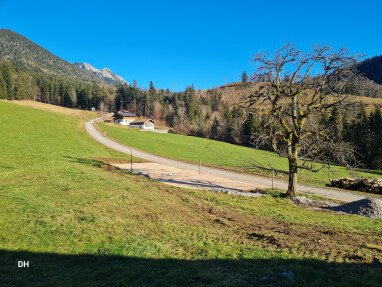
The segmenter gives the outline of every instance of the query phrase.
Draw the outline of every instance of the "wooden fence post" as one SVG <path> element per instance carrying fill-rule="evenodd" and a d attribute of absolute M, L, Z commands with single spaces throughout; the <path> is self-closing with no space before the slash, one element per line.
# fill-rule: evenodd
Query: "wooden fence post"
<path fill-rule="evenodd" d="M 133 157 L 132 148 L 130 148 L 130 157 L 131 155 L 130 163 L 131 165 L 130 170 L 132 174 L 133 171 Z"/>

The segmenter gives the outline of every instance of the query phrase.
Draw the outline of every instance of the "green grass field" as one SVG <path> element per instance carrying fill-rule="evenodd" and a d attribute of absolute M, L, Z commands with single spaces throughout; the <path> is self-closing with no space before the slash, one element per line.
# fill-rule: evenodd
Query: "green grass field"
<path fill-rule="evenodd" d="M 288 166 L 287 159 L 270 152 L 244 147 L 223 142 L 210 140 L 202 138 L 172 134 L 163 134 L 148 132 L 143 132 L 112 124 L 99 123 L 101 129 L 107 132 L 108 136 L 120 142 L 131 146 L 146 152 L 165 157 L 194 163 L 198 163 L 200 159 L 204 165 L 252 173 L 251 172 L 265 175 L 269 175 L 272 169 L 282 171 L 277 174 L 278 177 L 287 179 L 287 174 Z M 351 177 L 355 176 L 345 168 L 338 166 L 333 166 L 329 169 L 325 168 L 318 172 L 300 171 L 299 182 L 317 186 L 324 186 L 329 183 L 330 178 Z M 357 176 L 373 178 L 381 176 L 382 171 L 368 171 L 370 172 L 356 171 Z"/>
<path fill-rule="evenodd" d="M 286 198 L 270 195 L 257 198 L 243 198 L 203 191 L 175 188 L 111 168 L 102 162 L 113 160 L 129 160 L 127 156 L 112 151 L 100 145 L 87 135 L 80 117 L 43 111 L 0 101 L 0 286 L 297 286 L 378 286 L 382 279 L 382 242 L 382 221 L 303 209 L 294 205 Z M 29 260 L 30 268 L 17 268 L 17 260 Z"/>

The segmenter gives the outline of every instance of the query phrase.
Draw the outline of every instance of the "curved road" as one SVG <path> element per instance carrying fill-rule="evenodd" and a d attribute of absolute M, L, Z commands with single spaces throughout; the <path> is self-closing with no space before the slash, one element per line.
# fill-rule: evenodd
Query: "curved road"
<path fill-rule="evenodd" d="M 112 140 L 103 135 L 94 126 L 94 122 L 97 120 L 91 120 L 85 123 L 85 127 L 88 133 L 97 141 L 110 148 L 123 153 L 128 154 L 132 153 L 134 157 L 140 158 L 149 161 L 173 167 L 189 171 L 199 171 L 199 166 L 194 164 L 187 163 L 157 156 L 123 145 Z M 204 174 L 209 174 L 240 182 L 253 183 L 254 187 L 257 185 L 271 187 L 271 179 L 266 177 L 255 175 L 244 174 L 210 167 L 202 166 L 200 171 Z M 346 191 L 326 188 L 320 188 L 303 185 L 298 185 L 298 190 L 303 193 L 320 196 L 345 202 L 349 202 L 365 198 L 365 196 Z M 274 187 L 280 189 L 287 189 L 287 182 L 278 179 L 274 179 Z"/>

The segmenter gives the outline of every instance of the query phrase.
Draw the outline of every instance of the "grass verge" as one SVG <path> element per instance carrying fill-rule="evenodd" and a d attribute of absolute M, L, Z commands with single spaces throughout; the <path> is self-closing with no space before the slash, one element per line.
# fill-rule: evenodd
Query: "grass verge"
<path fill-rule="evenodd" d="M 148 132 L 140 132 L 136 130 L 112 124 L 99 123 L 98 126 L 112 138 L 122 143 L 153 154 L 165 157 L 197 164 L 198 164 L 200 159 L 204 165 L 244 172 L 265 175 L 269 176 L 272 169 L 278 170 L 277 177 L 287 180 L 288 163 L 287 159 L 270 152 L 255 149 L 202 138 L 172 134 L 163 134 Z M 355 175 L 349 172 L 346 168 L 333 165 L 329 170 L 323 169 L 318 172 L 300 171 L 299 178 L 299 182 L 321 187 L 328 183 L 330 178 L 350 177 Z M 381 171 L 357 171 L 356 174 L 361 177 L 374 178 L 381 175 Z"/>
<path fill-rule="evenodd" d="M 270 195 L 257 198 L 245 198 L 196 190 L 188 190 L 169 186 L 111 168 L 105 168 L 104 159 L 125 160 L 127 156 L 109 150 L 87 136 L 79 118 L 20 106 L 0 101 L 0 129 L 2 133 L 0 144 L 0 286 L 7 286 L 237 286 L 378 286 L 382 278 L 380 243 L 382 232 L 382 222 L 356 216 L 348 216 L 302 209 L 292 204 L 288 199 Z M 30 261 L 30 268 L 17 268 L 17 260 Z"/>

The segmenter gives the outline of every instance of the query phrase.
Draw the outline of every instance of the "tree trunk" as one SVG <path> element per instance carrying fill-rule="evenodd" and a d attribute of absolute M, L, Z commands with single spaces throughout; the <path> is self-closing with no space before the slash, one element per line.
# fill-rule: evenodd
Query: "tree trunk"
<path fill-rule="evenodd" d="M 297 169 L 298 171 L 297 164 L 297 159 L 296 159 L 292 157 L 288 157 L 289 167 L 289 171 L 288 186 L 287 195 L 290 197 L 295 197 L 297 188 Z"/>
<path fill-rule="evenodd" d="M 291 143 L 289 144 L 288 151 L 289 176 L 288 181 L 288 186 L 287 195 L 290 197 L 295 197 L 297 189 L 297 181 L 298 161 L 298 139 L 294 137 L 293 136 Z"/>

